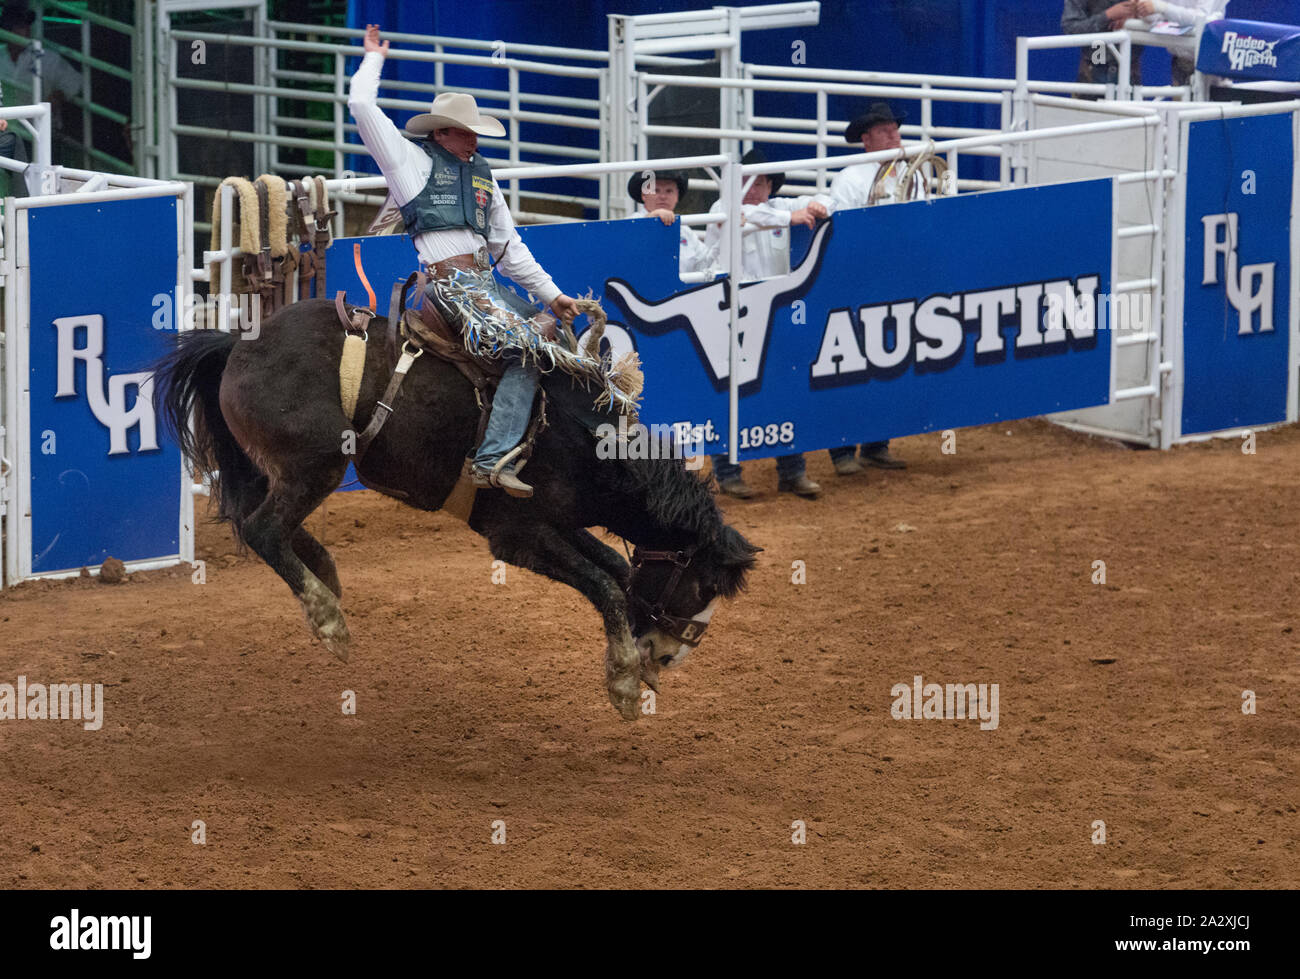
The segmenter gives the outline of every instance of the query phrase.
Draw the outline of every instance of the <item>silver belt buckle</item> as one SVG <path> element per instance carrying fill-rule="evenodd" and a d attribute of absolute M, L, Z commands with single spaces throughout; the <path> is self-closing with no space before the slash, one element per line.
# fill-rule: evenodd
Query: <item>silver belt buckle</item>
<path fill-rule="evenodd" d="M 481 246 L 473 253 L 474 260 L 479 269 L 487 270 L 491 267 L 489 252 L 485 246 Z"/>

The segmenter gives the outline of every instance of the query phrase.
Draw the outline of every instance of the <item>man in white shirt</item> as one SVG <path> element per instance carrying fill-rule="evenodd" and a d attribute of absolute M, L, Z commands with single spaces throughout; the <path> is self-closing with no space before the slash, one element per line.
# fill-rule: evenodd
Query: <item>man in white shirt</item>
<path fill-rule="evenodd" d="M 505 130 L 498 120 L 480 114 L 472 95 L 442 92 L 433 102 L 430 112 L 415 116 L 407 125 L 408 132 L 428 137 L 422 144 L 407 140 L 376 103 L 379 79 L 390 42 L 380 44 L 378 25 L 367 25 L 362 63 L 351 81 L 348 103 L 360 136 L 385 177 L 421 261 L 433 281 L 431 288 L 449 285 L 472 298 L 480 312 L 465 323 L 466 329 L 516 331 L 520 344 L 509 344 L 501 355 L 507 366 L 497 389 L 487 427 L 470 472 L 475 486 L 498 486 L 513 496 L 530 497 L 533 488 L 520 480 L 506 458 L 525 435 L 539 379 L 538 367 L 522 354 L 538 336 L 554 337 L 554 323 L 534 316 L 538 311 L 496 285 L 486 258 L 489 252 L 503 273 L 546 304 L 568 324 L 578 311 L 573 299 L 562 293 L 519 237 L 506 202 L 484 158 L 477 151 L 478 136 L 504 136 Z"/>
<path fill-rule="evenodd" d="M 900 195 L 899 187 L 906 174 L 907 162 L 901 159 L 887 164 L 867 163 L 846 167 L 833 179 L 830 190 L 835 210 L 841 210 L 893 203 L 901 196 L 907 200 L 928 199 L 930 195 L 928 165 L 922 165 L 913 172 L 908 185 Z M 851 121 L 845 132 L 846 143 L 861 144 L 864 153 L 902 148 L 899 124 L 905 120 L 905 113 L 896 113 L 886 102 L 876 102 L 863 114 Z M 863 462 L 879 468 L 906 469 L 906 463 L 891 454 L 887 441 L 845 446 L 828 451 L 838 474 L 846 476 L 864 472 Z M 856 457 L 860 452 L 862 463 Z"/>
<path fill-rule="evenodd" d="M 790 247 L 789 228 L 793 225 L 813 226 L 816 220 L 828 217 L 835 208 L 830 195 L 791 197 L 774 197 L 786 179 L 783 173 L 756 176 L 742 200 L 742 263 L 744 282 L 790 273 Z M 721 224 L 710 224 L 706 232 L 705 245 L 715 255 L 719 252 L 722 232 Z M 767 163 L 765 155 L 755 147 L 745 154 L 741 162 L 746 165 Z M 721 213 L 724 207 L 720 198 L 710 209 L 710 213 Z"/>
<path fill-rule="evenodd" d="M 31 104 L 33 99 L 33 79 L 39 71 L 41 82 L 41 100 L 51 102 L 53 120 L 57 124 L 65 97 L 81 92 L 82 75 L 56 52 L 45 48 L 38 60 L 32 45 L 9 42 L 0 47 L 0 83 L 3 87 L 5 104 L 14 105 Z M 0 28 L 29 38 L 36 14 L 23 4 L 7 4 L 0 16 Z"/>
<path fill-rule="evenodd" d="M 784 173 L 756 175 L 742 199 L 742 256 L 743 282 L 790 273 L 790 226 L 802 224 L 812 228 L 816 220 L 828 217 L 833 207 L 830 197 L 773 198 L 784 182 Z M 807 477 L 804 455 L 796 453 L 777 457 L 778 492 L 789 492 L 807 498 L 815 498 L 821 493 L 821 486 Z M 729 463 L 727 454 L 713 456 L 714 474 L 723 492 L 745 500 L 757 494 L 744 480 L 741 465 Z M 721 243 L 721 224 L 710 224 L 706 236 L 706 246 L 714 253 Z M 744 155 L 741 162 L 747 165 L 768 162 L 763 153 L 755 148 Z M 711 208 L 711 213 L 722 213 L 724 203 L 719 199 Z"/>
<path fill-rule="evenodd" d="M 656 173 L 634 172 L 628 181 L 628 194 L 637 205 L 635 217 L 656 217 L 668 226 L 677 220 L 676 210 L 688 187 L 687 175 L 679 171 L 661 171 Z M 679 273 L 706 272 L 717 271 L 715 257 L 695 230 L 682 223 L 679 229 Z"/>

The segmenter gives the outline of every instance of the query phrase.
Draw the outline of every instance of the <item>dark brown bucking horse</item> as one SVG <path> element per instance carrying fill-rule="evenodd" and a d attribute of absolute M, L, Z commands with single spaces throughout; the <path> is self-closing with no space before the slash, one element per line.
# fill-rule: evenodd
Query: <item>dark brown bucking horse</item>
<path fill-rule="evenodd" d="M 606 678 L 610 701 L 630 721 L 640 714 L 641 681 L 657 689 L 659 668 L 678 665 L 702 635 L 717 601 L 741 591 L 758 550 L 722 520 L 709 481 L 687 470 L 681 458 L 646 460 L 600 459 L 589 417 L 592 397 L 557 371 L 545 376 L 550 424 L 539 434 L 528 469 L 536 494 L 530 499 L 515 499 L 498 490 L 480 490 L 469 517 L 470 528 L 487 539 L 493 557 L 571 585 L 602 614 L 607 639 Z M 390 348 L 370 340 L 355 417 L 350 423 L 339 403 L 339 362 L 345 336 L 331 301 L 310 299 L 287 307 L 266 321 L 257 337 L 204 329 L 178 334 L 176 349 L 155 367 L 157 406 L 194 468 L 212 474 L 214 502 L 240 538 L 283 578 L 303 605 L 311 631 L 346 661 L 350 639 L 342 610 L 340 580 L 330 553 L 303 528 L 303 520 L 340 485 L 350 459 L 348 434 L 365 428 L 393 372 Z M 472 385 L 450 362 L 424 355 L 412 365 L 389 419 L 356 468 L 362 481 L 420 510 L 439 510 L 455 486 L 478 429 L 479 413 Z M 636 546 L 632 565 L 588 531 L 603 527 Z M 383 336 L 388 321 L 376 317 L 369 332 Z"/>

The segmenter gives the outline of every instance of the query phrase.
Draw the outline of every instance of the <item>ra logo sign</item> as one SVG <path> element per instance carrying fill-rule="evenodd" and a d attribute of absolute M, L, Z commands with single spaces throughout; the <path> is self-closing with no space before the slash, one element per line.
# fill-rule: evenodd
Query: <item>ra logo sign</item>
<path fill-rule="evenodd" d="M 153 375 L 150 371 L 116 374 L 108 378 L 106 390 L 102 356 L 104 344 L 104 323 L 102 314 L 88 314 L 54 319 L 53 324 L 57 331 L 57 398 L 77 397 L 75 365 L 78 360 L 84 361 L 88 403 L 94 416 L 110 432 L 108 455 L 128 454 L 127 433 L 133 427 L 139 426 L 139 452 L 157 450 L 156 422 L 152 403 Z M 82 348 L 75 345 L 78 328 L 85 328 L 85 344 Z M 134 403 L 126 408 L 127 388 L 135 389 Z"/>
<path fill-rule="evenodd" d="M 1239 315 L 1238 336 L 1251 334 L 1254 314 L 1259 313 L 1259 333 L 1272 332 L 1274 328 L 1273 313 L 1274 278 L 1276 262 L 1261 263 L 1239 266 L 1237 251 L 1239 240 L 1239 214 L 1235 213 L 1202 216 L 1203 232 L 1203 285 L 1217 285 L 1219 281 L 1221 255 L 1227 300 Z"/>

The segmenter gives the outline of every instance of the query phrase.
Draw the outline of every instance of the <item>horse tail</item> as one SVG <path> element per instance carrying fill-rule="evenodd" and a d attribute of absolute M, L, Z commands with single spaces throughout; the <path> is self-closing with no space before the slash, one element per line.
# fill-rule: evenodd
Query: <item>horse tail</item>
<path fill-rule="evenodd" d="M 218 504 L 219 518 L 231 523 L 238 535 L 244 519 L 266 495 L 266 478 L 240 446 L 221 411 L 219 397 L 222 375 L 238 337 L 236 333 L 203 329 L 178 334 L 176 347 L 154 365 L 156 411 L 193 467 L 211 476 L 213 496 Z"/>

